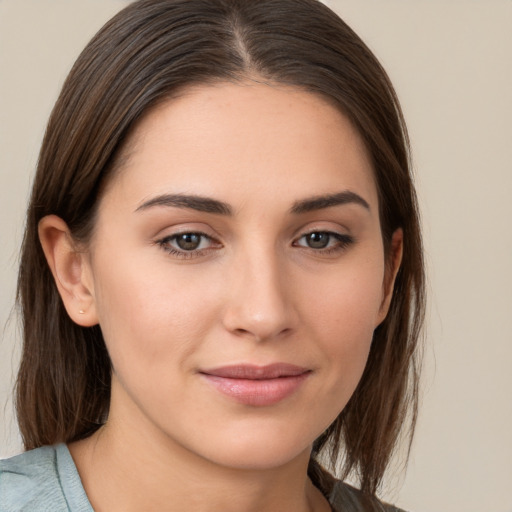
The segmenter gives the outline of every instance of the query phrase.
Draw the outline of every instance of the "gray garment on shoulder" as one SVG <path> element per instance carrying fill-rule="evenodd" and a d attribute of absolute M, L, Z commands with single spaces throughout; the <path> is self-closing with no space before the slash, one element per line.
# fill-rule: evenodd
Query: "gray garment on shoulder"
<path fill-rule="evenodd" d="M 329 501 L 334 512 L 404 512 L 404 511 L 391 505 L 385 504 L 373 497 L 365 495 L 359 490 L 339 480 L 337 480 L 329 497 Z"/>
<path fill-rule="evenodd" d="M 83 488 L 77 469 L 66 445 L 61 444 L 54 446 L 46 446 L 29 451 L 6 460 L 0 460 L 0 512 L 94 512 Z"/>
<path fill-rule="evenodd" d="M 94 512 L 83 487 L 77 470 L 66 444 L 42 447 L 5 460 L 0 460 L 0 512 Z M 367 497 L 360 491 L 342 482 L 337 481 L 329 497 L 330 504 L 335 512 L 404 512 L 394 507 L 382 504 L 373 498 Z"/>

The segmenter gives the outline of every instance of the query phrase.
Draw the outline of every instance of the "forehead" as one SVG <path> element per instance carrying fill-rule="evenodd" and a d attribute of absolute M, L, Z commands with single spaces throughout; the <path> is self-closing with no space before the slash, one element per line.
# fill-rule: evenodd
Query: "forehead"
<path fill-rule="evenodd" d="M 140 121 L 127 142 L 119 170 L 111 184 L 116 189 L 140 196 L 172 192 L 190 192 L 221 197 L 227 201 L 236 200 L 236 194 L 250 191 L 253 196 L 259 193 L 281 199 L 288 195 L 310 195 L 330 193 L 334 189 L 352 189 L 374 202 L 377 196 L 369 157 L 360 136 L 346 117 L 328 101 L 319 96 L 294 87 L 249 81 L 242 83 L 223 83 L 190 87 L 152 110 Z"/>

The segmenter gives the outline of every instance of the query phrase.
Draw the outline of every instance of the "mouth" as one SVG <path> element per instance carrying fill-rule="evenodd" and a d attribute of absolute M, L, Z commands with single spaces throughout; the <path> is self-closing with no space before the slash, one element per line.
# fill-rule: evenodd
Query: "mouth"
<path fill-rule="evenodd" d="M 252 406 L 267 406 L 277 404 L 295 393 L 312 373 L 310 369 L 286 363 L 276 363 L 270 365 L 262 366 L 241 364 L 210 369 L 199 371 L 200 375 L 217 391 L 239 403 Z"/>

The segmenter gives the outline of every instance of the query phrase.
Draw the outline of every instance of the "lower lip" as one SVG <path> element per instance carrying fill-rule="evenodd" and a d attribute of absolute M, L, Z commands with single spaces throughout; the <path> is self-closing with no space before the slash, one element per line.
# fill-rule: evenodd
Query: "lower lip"
<path fill-rule="evenodd" d="M 225 395 L 244 405 L 259 406 L 267 406 L 277 404 L 297 391 L 309 375 L 309 371 L 300 375 L 288 376 L 270 379 L 247 379 L 229 378 L 206 374 L 201 374 L 212 386 Z"/>

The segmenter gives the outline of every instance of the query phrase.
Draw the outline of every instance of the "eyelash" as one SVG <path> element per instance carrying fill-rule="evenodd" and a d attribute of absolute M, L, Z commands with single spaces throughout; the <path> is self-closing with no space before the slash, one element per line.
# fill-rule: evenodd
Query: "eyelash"
<path fill-rule="evenodd" d="M 206 255 L 217 248 L 213 247 L 210 247 L 202 249 L 187 250 L 174 248 L 170 245 L 170 242 L 175 241 L 181 236 L 188 235 L 194 235 L 202 238 L 201 239 L 200 246 L 204 239 L 208 240 L 213 244 L 221 245 L 210 236 L 205 233 L 196 231 L 183 231 L 185 232 L 176 233 L 172 235 L 164 237 L 156 242 L 164 251 L 173 256 L 182 259 L 190 259 Z"/>
<path fill-rule="evenodd" d="M 311 251 L 317 254 L 324 255 L 329 255 L 344 251 L 351 245 L 353 244 L 355 240 L 352 236 L 335 232 L 323 230 L 313 230 L 302 235 L 294 242 L 294 246 L 298 246 Z M 337 241 L 333 247 L 315 248 L 297 244 L 299 241 L 311 235 L 326 235 L 329 237 L 328 244 L 330 244 L 333 238 Z"/>
<path fill-rule="evenodd" d="M 325 255 L 329 255 L 340 252 L 347 249 L 356 240 L 351 236 L 329 231 L 314 230 L 302 235 L 292 243 L 293 247 L 300 247 L 318 254 Z M 177 240 L 179 236 L 189 235 L 201 237 L 200 246 L 204 239 L 209 240 L 214 245 L 222 245 L 206 233 L 195 231 L 185 231 L 168 236 L 156 241 L 156 244 L 161 247 L 164 251 L 173 256 L 182 259 L 190 259 L 198 257 L 205 256 L 219 247 L 209 247 L 202 249 L 187 250 L 174 248 L 170 243 Z M 333 247 L 315 248 L 299 244 L 299 241 L 311 235 L 328 235 L 328 244 L 330 243 L 333 237 L 337 242 Z"/>

